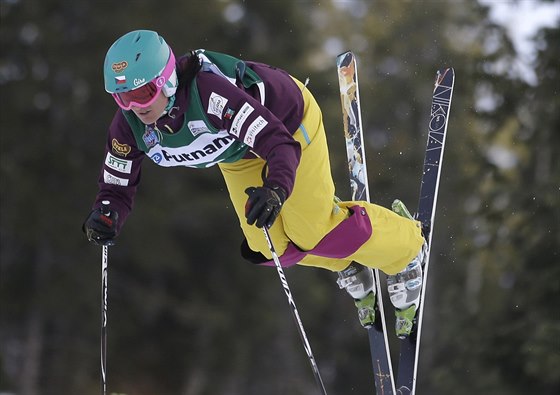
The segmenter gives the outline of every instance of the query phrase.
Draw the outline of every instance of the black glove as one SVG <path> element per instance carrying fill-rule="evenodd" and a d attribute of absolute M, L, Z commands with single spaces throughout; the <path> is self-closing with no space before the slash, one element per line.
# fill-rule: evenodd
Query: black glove
<path fill-rule="evenodd" d="M 270 228 L 279 214 L 282 206 L 286 198 L 286 193 L 281 187 L 270 187 L 264 186 L 262 187 L 250 187 L 245 190 L 245 193 L 249 196 L 245 206 L 245 214 L 249 225 L 255 224 L 259 228 L 265 227 Z"/>
<path fill-rule="evenodd" d="M 82 229 L 90 242 L 99 245 L 114 245 L 114 239 L 116 236 L 116 232 L 118 217 L 118 213 L 114 210 L 110 210 L 108 215 L 103 214 L 101 208 L 97 208 L 92 210 L 83 225 Z"/>

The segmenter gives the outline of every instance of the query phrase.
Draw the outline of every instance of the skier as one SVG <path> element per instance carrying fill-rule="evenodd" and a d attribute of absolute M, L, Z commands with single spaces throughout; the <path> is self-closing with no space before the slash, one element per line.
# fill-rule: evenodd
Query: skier
<path fill-rule="evenodd" d="M 418 305 L 422 276 L 421 268 L 424 240 L 418 223 L 382 207 L 362 201 L 341 202 L 337 199 L 331 173 L 326 139 L 320 108 L 306 86 L 283 70 L 257 62 L 242 61 L 231 56 L 205 50 L 192 51 L 177 59 L 171 48 L 157 32 L 139 29 L 126 34 L 114 42 L 106 54 L 104 65 L 105 88 L 119 106 L 109 127 L 97 197 L 83 227 L 89 241 L 103 245 L 113 244 L 132 208 L 143 160 L 147 157 L 160 166 L 204 168 L 218 164 L 245 237 L 241 247 L 241 255 L 253 263 L 270 264 L 271 254 L 261 228 L 266 225 L 283 266 L 297 264 L 324 268 L 339 273 L 339 284 L 358 302 L 375 291 L 372 268 L 378 268 L 390 276 L 390 295 L 398 311 L 406 312 Z M 408 316 L 402 313 L 396 326 L 411 327 Z M 110 200 L 110 216 L 101 213 L 101 201 Z"/>

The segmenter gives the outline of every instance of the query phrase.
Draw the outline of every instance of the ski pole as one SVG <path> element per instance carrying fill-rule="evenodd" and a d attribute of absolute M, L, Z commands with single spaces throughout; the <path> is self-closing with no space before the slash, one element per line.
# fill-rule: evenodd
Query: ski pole
<path fill-rule="evenodd" d="M 322 395 L 327 395 L 321 376 L 309 343 L 301 320 L 294 300 L 288 284 L 278 256 L 275 250 L 267 228 L 264 225 L 263 229 L 269 248 L 283 287 L 289 303 L 292 309 L 292 314 L 296 322 L 303 344 L 311 365 L 315 378 L 317 384 Z"/>
<path fill-rule="evenodd" d="M 106 363 L 107 355 L 107 288 L 107 280 L 108 258 L 108 245 L 102 245 L 102 268 L 101 291 L 101 366 L 101 394 L 106 395 L 107 391 L 107 377 L 106 379 L 107 367 Z M 108 216 L 110 215 L 109 206 L 110 202 L 104 199 L 101 206 L 101 211 L 103 215 Z"/>

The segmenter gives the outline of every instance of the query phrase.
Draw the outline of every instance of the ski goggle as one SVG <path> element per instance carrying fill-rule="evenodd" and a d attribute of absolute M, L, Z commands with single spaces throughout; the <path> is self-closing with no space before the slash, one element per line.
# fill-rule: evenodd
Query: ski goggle
<path fill-rule="evenodd" d="M 170 48 L 170 55 L 167 63 L 161 74 L 149 82 L 135 89 L 124 92 L 111 94 L 118 105 L 124 110 L 129 110 L 133 107 L 146 108 L 153 104 L 160 94 L 164 86 L 172 75 L 175 68 L 175 58 L 173 53 Z"/>

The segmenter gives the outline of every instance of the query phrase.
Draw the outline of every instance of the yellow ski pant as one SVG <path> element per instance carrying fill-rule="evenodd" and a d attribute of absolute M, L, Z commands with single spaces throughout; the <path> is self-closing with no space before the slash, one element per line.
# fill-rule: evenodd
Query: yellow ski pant
<path fill-rule="evenodd" d="M 363 209 L 371 227 L 371 232 L 365 235 L 366 239 L 356 250 L 345 256 L 335 258 L 309 254 L 305 255 L 297 264 L 324 268 L 334 271 L 343 270 L 353 261 L 372 268 L 377 268 L 388 274 L 397 274 L 418 254 L 424 240 L 418 223 L 402 217 L 383 207 L 365 202 L 335 202 L 335 189 L 331 174 L 328 147 L 320 109 L 313 96 L 298 80 L 295 82 L 301 87 L 305 105 L 302 124 L 293 136 L 301 145 L 302 153 L 292 193 L 283 205 L 279 216 L 269 231 L 273 244 L 282 261 L 282 255 L 291 244 L 303 251 L 313 250 L 320 242 L 352 214 L 350 207 L 357 205 Z M 263 185 L 261 176 L 265 161 L 261 158 L 240 160 L 236 162 L 219 164 L 243 232 L 251 250 L 259 252 L 271 260 L 271 254 L 262 230 L 252 225 L 248 225 L 245 216 L 245 204 L 248 196 L 244 192 L 247 187 Z M 364 238 L 363 229 L 352 229 L 347 226 L 341 238 L 351 240 L 359 234 Z"/>

